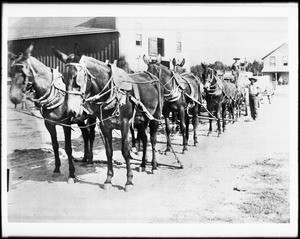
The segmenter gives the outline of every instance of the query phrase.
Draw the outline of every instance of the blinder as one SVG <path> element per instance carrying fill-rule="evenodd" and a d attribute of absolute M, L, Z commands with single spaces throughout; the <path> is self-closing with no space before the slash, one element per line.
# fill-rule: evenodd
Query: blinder
<path fill-rule="evenodd" d="M 35 77 L 36 75 L 35 71 L 34 70 L 31 66 L 26 66 L 25 64 L 19 63 L 14 63 L 17 61 L 13 61 L 11 65 L 11 67 L 16 66 L 20 66 L 21 68 L 22 73 L 25 75 L 24 86 L 22 90 L 25 93 L 32 90 L 32 85 L 34 83 L 29 81 L 29 77 Z"/>
<path fill-rule="evenodd" d="M 87 74 L 85 70 L 84 66 L 78 63 L 68 63 L 66 66 L 68 67 L 73 66 L 75 67 L 77 72 L 75 76 L 73 77 L 77 77 L 75 79 L 76 83 L 81 89 L 84 88 L 84 87 L 87 82 Z"/>

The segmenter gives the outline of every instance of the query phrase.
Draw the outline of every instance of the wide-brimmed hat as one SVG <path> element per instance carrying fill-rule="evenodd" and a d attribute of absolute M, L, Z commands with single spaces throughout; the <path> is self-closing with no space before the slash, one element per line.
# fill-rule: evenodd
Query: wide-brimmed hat
<path fill-rule="evenodd" d="M 251 77 L 250 76 L 249 81 L 253 81 L 252 80 L 256 82 L 257 82 L 257 78 L 253 77 Z"/>

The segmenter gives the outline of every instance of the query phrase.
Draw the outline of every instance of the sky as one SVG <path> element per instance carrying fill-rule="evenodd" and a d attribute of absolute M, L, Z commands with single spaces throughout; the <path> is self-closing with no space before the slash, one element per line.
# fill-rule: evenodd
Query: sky
<path fill-rule="evenodd" d="M 124 10 L 128 9 L 133 11 L 130 17 L 152 17 L 156 27 L 160 27 L 158 17 L 172 17 L 174 24 L 171 26 L 175 29 L 181 30 L 182 36 L 186 43 L 182 46 L 187 48 L 187 56 L 182 57 L 189 59 L 191 66 L 203 62 L 212 63 L 218 60 L 228 65 L 233 63 L 233 58 L 238 57 L 242 59 L 246 58 L 249 63 L 260 59 L 284 43 L 289 43 L 289 19 L 287 14 L 281 14 L 288 9 L 280 8 L 271 9 L 271 8 L 258 5 L 255 9 L 245 7 L 241 8 L 236 7 L 228 8 L 223 6 L 219 9 L 215 7 L 206 9 L 197 5 L 187 8 L 191 14 L 177 5 L 172 12 L 172 7 L 167 7 L 168 11 L 164 11 L 164 5 L 153 5 L 153 11 L 147 11 L 147 7 L 141 7 L 136 11 L 129 5 L 125 5 Z M 95 16 L 112 15 L 128 16 L 128 11 L 121 11 L 116 5 L 104 7 L 103 5 L 94 7 L 87 5 L 88 12 L 91 12 L 91 17 Z M 46 9 L 46 5 L 41 4 L 38 12 L 31 8 L 32 13 L 25 14 L 26 17 L 35 15 L 40 16 L 37 12 L 41 14 L 44 10 L 44 16 L 49 16 L 49 13 L 56 16 L 66 16 L 76 11 L 63 11 L 63 8 L 59 9 L 65 14 L 61 15 L 57 7 L 54 14 L 50 7 Z M 20 14 L 14 14 L 18 17 L 9 22 L 10 25 L 19 18 Z M 86 16 L 85 11 L 81 11 L 76 16 Z M 262 14 L 251 15 L 252 12 L 257 12 Z M 268 16 L 271 12 L 275 12 L 275 14 Z M 277 9 L 280 10 L 276 16 Z M 102 11 L 97 11 L 97 7 Z M 165 27 L 161 24 L 161 28 Z M 27 11 L 22 11 L 23 14 Z"/>
<path fill-rule="evenodd" d="M 226 64 L 232 64 L 234 56 L 242 59 L 246 58 L 248 62 L 253 62 L 253 60 L 259 60 L 276 48 L 284 43 L 288 43 L 288 18 L 265 18 L 261 17 L 259 18 L 198 18 L 194 19 L 194 26 L 195 30 L 189 30 L 190 39 L 189 50 L 190 57 L 195 64 L 200 58 L 206 62 L 212 63 L 217 60 L 219 60 Z"/>

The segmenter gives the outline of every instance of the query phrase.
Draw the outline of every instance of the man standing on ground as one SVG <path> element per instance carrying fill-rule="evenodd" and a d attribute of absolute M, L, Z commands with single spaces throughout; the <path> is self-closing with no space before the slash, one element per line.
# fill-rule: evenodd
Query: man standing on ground
<path fill-rule="evenodd" d="M 257 110 L 259 97 L 260 89 L 258 85 L 256 84 L 257 80 L 255 77 L 250 77 L 249 79 L 251 83 L 248 85 L 249 93 L 249 104 L 250 108 L 251 116 L 253 119 L 255 121 L 258 116 Z"/>

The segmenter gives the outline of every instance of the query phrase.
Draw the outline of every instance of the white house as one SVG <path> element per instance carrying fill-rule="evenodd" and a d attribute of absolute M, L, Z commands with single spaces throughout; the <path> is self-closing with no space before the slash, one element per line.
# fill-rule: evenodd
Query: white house
<path fill-rule="evenodd" d="M 263 67 L 262 71 L 263 75 L 269 75 L 271 80 L 276 83 L 281 79 L 287 84 L 289 80 L 289 51 L 288 47 L 289 47 L 287 43 L 284 43 L 278 47 L 262 58 L 263 62 Z"/>
<path fill-rule="evenodd" d="M 175 19 L 169 18 L 142 18 L 118 17 L 116 20 L 116 28 L 120 34 L 119 41 L 119 55 L 124 55 L 130 66 L 135 71 L 147 70 L 147 67 L 143 61 L 142 58 L 144 54 L 149 57 L 155 58 L 159 53 L 162 57 L 163 63 L 168 66 L 173 67 L 171 63 L 172 59 L 175 58 L 179 60 L 185 59 L 185 67 L 189 70 L 189 59 L 187 59 L 187 46 L 185 37 L 182 32 Z"/>

